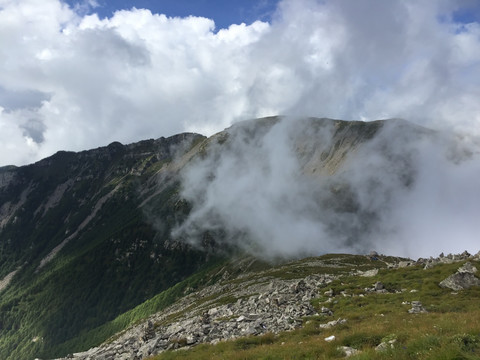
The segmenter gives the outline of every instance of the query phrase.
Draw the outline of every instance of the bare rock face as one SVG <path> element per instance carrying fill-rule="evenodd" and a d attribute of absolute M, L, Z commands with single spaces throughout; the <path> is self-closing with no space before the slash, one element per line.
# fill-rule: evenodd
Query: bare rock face
<path fill-rule="evenodd" d="M 458 272 L 443 280 L 439 285 L 443 288 L 449 288 L 456 291 L 467 289 L 473 286 L 480 286 L 480 280 L 471 273 Z"/>
<path fill-rule="evenodd" d="M 445 256 L 443 252 L 436 258 L 430 257 L 429 259 L 425 259 L 421 258 L 417 260 L 417 264 L 423 265 L 425 270 L 431 269 L 432 268 L 439 264 L 448 264 L 463 261 L 469 259 L 480 260 L 480 252 L 475 255 L 471 255 L 468 251 L 464 251 L 463 253 L 459 254 L 449 254 Z"/>
<path fill-rule="evenodd" d="M 471 264 L 473 263 L 468 262 L 463 265 L 463 266 L 458 269 L 458 273 L 467 273 L 474 274 L 477 272 L 477 268 L 476 267 Z"/>
<path fill-rule="evenodd" d="M 324 306 L 319 314 L 311 304 L 311 299 L 318 295 L 318 289 L 325 286 L 337 277 L 324 274 L 322 275 L 310 275 L 302 279 L 288 280 L 273 279 L 268 277 L 260 279 L 256 278 L 234 286 L 227 283 L 215 284 L 188 295 L 160 313 L 153 316 L 143 323 L 130 328 L 115 340 L 85 352 L 72 354 L 74 359 L 82 360 L 105 359 L 144 359 L 164 351 L 190 347 L 203 343 L 215 344 L 221 341 L 247 336 L 264 334 L 268 332 L 276 333 L 293 330 L 302 326 L 302 318 L 314 315 L 328 317 L 333 316 L 333 312 Z M 208 301 L 187 311 L 196 300 L 211 297 L 215 294 L 227 294 L 237 298 L 237 301 L 212 307 Z M 339 319 L 325 324 L 322 328 L 328 328 L 345 323 L 346 319 Z M 174 316 L 176 320 L 170 323 L 167 319 Z"/>
<path fill-rule="evenodd" d="M 449 288 L 456 291 L 467 289 L 473 286 L 480 286 L 480 279 L 474 275 L 477 271 L 476 267 L 469 262 L 468 262 L 458 269 L 456 273 L 448 277 L 439 284 L 441 288 Z"/>
<path fill-rule="evenodd" d="M 7 166 L 5 167 L 0 167 L 0 189 L 6 187 L 12 182 L 15 180 L 16 172 L 16 167 L 12 166 Z"/>

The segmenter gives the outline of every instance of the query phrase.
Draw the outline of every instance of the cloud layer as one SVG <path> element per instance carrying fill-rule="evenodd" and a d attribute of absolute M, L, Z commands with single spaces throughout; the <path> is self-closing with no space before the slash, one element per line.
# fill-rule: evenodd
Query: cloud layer
<path fill-rule="evenodd" d="M 373 119 L 391 117 L 402 117 L 427 126 L 480 133 L 480 23 L 462 23 L 456 13 L 476 4 L 470 1 L 396 1 L 380 2 L 371 0 L 347 1 L 284 0 L 280 2 L 271 23 L 259 22 L 231 26 L 227 29 L 216 29 L 213 21 L 201 17 L 171 18 L 139 9 L 117 12 L 110 18 L 102 19 L 73 10 L 59 0 L 0 0 L 0 165 L 29 163 L 60 150 L 79 150 L 104 145 L 115 140 L 127 143 L 147 138 L 165 136 L 184 131 L 195 131 L 210 135 L 241 119 L 277 114 L 300 114 L 347 119 Z"/>
<path fill-rule="evenodd" d="M 227 130 L 229 136 L 211 140 L 206 155 L 199 158 L 183 172 L 183 195 L 193 206 L 190 216 L 173 232 L 174 236 L 194 244 L 202 240 L 206 230 L 214 235 L 217 241 L 232 244 L 254 255 L 266 258 L 318 255 L 331 252 L 364 253 L 374 250 L 391 255 L 418 257 L 427 257 L 444 252 L 460 253 L 467 250 L 475 254 L 478 250 L 480 202 L 480 190 L 477 179 L 480 172 L 480 145 L 445 134 L 427 131 L 402 121 L 388 121 L 369 142 L 364 132 L 358 139 L 359 128 L 343 133 L 329 121 L 324 127 L 319 119 L 314 125 L 311 121 L 285 118 L 272 126 L 261 126 L 256 122 L 243 123 Z M 334 163 L 342 163 L 335 171 L 323 171 Z M 336 162 L 344 151 L 349 155 L 343 162 Z"/>

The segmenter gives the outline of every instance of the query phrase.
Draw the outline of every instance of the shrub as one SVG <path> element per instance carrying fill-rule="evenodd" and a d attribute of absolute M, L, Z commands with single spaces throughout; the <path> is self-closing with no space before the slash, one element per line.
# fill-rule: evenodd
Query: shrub
<path fill-rule="evenodd" d="M 474 351 L 480 344 L 479 338 L 477 336 L 469 334 L 455 334 L 451 339 L 451 341 L 459 346 L 462 350 L 467 351 Z"/>

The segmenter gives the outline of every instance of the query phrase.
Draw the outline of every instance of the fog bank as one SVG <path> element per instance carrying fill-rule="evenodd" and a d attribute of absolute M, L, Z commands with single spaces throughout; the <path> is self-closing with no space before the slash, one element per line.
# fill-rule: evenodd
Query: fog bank
<path fill-rule="evenodd" d="M 337 122 L 331 120 L 282 118 L 241 123 L 210 139 L 206 151 L 182 172 L 182 196 L 193 205 L 188 219 L 174 231 L 174 236 L 195 244 L 205 231 L 222 235 L 216 237 L 217 241 L 233 244 L 252 254 L 266 258 L 316 255 L 332 252 L 365 253 L 374 250 L 382 253 L 416 258 L 466 250 L 473 252 L 480 250 L 478 244 L 480 205 L 480 189 L 477 178 L 480 173 L 480 148 L 474 139 L 431 131 L 401 120 L 389 120 L 383 123 Z"/>

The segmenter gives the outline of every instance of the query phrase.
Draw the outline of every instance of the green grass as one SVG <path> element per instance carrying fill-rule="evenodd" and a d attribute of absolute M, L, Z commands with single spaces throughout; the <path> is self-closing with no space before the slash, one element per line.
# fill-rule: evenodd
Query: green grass
<path fill-rule="evenodd" d="M 186 294 L 187 291 L 192 291 L 205 283 L 208 276 L 212 270 L 218 267 L 217 263 L 204 270 L 199 272 L 185 280 L 180 282 L 167 290 L 162 292 L 131 310 L 117 317 L 113 320 L 91 330 L 82 333 L 77 337 L 59 346 L 59 352 L 75 347 L 79 349 L 86 349 L 93 346 L 99 345 L 99 339 L 104 340 L 110 338 L 111 342 L 117 334 L 128 327 L 146 318 L 150 315 L 154 314 L 164 309 Z"/>
<path fill-rule="evenodd" d="M 18 202 L 24 189 L 31 183 L 34 188 L 21 208 L 14 214 L 19 221 L 8 223 L 0 232 L 0 278 L 17 268 L 22 267 L 9 286 L 0 293 L 0 359 L 16 360 L 56 357 L 83 350 L 99 344 L 114 334 L 142 318 L 162 309 L 184 293 L 183 285 L 173 286 L 217 260 L 201 250 L 165 247 L 163 242 L 171 240 L 170 231 L 182 215 L 176 208 L 178 197 L 178 183 L 168 182 L 159 192 L 155 175 L 159 168 L 172 160 L 167 155 L 157 160 L 158 150 L 170 148 L 167 143 L 155 145 L 153 139 L 135 145 L 141 156 L 129 156 L 135 152 L 118 144 L 113 144 L 106 149 L 78 154 L 61 152 L 46 160 L 50 165 L 40 163 L 18 168 L 18 176 L 26 181 L 14 183 L 9 190 L 0 192 L 0 202 Z M 98 210 L 95 217 L 40 271 L 36 270 L 42 259 L 69 235 L 75 232 L 90 214 L 100 198 L 118 186 L 118 190 Z M 57 188 L 67 180 L 71 181 L 58 204 L 44 213 L 42 207 Z M 140 193 L 154 190 L 145 209 L 138 206 L 146 199 Z M 143 210 L 151 210 L 152 218 L 147 219 Z M 133 175 L 136 169 L 142 169 L 142 176 Z M 193 288 L 195 284 L 186 280 L 185 285 Z M 156 228 L 153 224 L 161 223 L 162 227 Z"/>
<path fill-rule="evenodd" d="M 338 294 L 342 291 L 352 294 L 363 292 L 363 288 L 370 287 L 377 281 L 382 281 L 389 291 L 399 291 L 398 293 L 380 294 L 374 293 L 361 296 L 344 297 L 337 294 L 335 302 L 326 305 L 334 311 L 334 318 L 346 318 L 348 323 L 328 329 L 321 329 L 318 325 L 328 320 L 319 316 L 306 319 L 303 328 L 288 333 L 270 334 L 222 342 L 216 345 L 203 344 L 187 350 L 165 352 L 151 359 L 158 360 L 195 359 L 230 359 L 234 360 L 259 359 L 332 359 L 345 357 L 337 347 L 349 346 L 362 351 L 349 359 L 445 359 L 480 359 L 480 308 L 477 303 L 480 298 L 480 288 L 473 288 L 455 293 L 448 289 L 439 288 L 438 283 L 461 267 L 462 263 L 443 264 L 427 270 L 419 266 L 396 269 L 381 269 L 377 276 L 368 278 L 353 276 L 345 276 L 329 285 Z M 402 302 L 420 300 L 429 313 L 421 314 L 408 314 L 409 305 L 402 305 Z M 387 342 L 395 339 L 393 347 L 383 352 L 376 352 L 374 348 L 383 341 Z M 365 262 L 364 257 L 352 258 L 340 255 L 344 262 L 353 261 L 360 265 Z M 325 306 L 326 297 L 321 296 L 312 302 L 317 307 Z M 326 342 L 324 338 L 333 334 L 337 338 L 332 342 Z M 265 273 L 282 271 L 288 275 L 287 267 L 283 266 L 283 270 L 273 269 Z M 321 256 L 321 260 L 329 260 Z"/>

